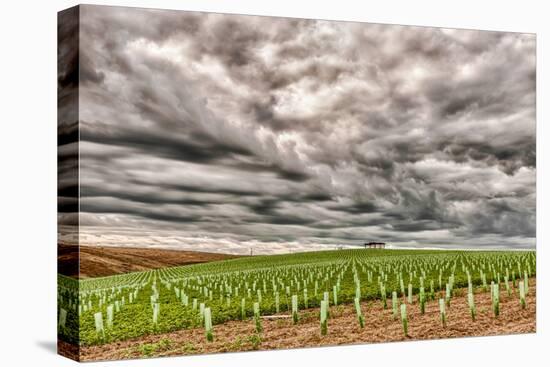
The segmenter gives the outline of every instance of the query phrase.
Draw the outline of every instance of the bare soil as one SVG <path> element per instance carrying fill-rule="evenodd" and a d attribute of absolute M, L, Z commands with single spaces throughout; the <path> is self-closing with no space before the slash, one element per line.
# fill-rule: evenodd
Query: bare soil
<path fill-rule="evenodd" d="M 58 339 L 57 344 L 57 353 L 70 359 L 78 361 L 80 360 L 79 350 L 79 346 L 77 345 L 71 344 Z"/>
<path fill-rule="evenodd" d="M 214 326 L 214 342 L 206 341 L 204 329 L 190 329 L 159 335 L 150 335 L 130 340 L 100 346 L 84 347 L 80 348 L 80 357 L 82 361 L 124 359 L 213 353 L 309 347 L 431 339 L 527 333 L 536 332 L 536 282 L 533 277 L 530 284 L 526 310 L 521 308 L 516 289 L 510 297 L 501 289 L 500 315 L 495 318 L 491 305 L 490 292 L 484 292 L 475 294 L 477 313 L 476 321 L 472 321 L 467 303 L 465 290 L 457 290 L 447 311 L 447 323 L 445 327 L 441 323 L 438 300 L 427 302 L 425 314 L 421 314 L 419 305 L 416 301 L 407 307 L 409 328 L 407 337 L 404 333 L 400 319 L 393 320 L 390 300 L 388 308 L 384 310 L 380 301 L 364 302 L 361 306 L 365 321 L 365 329 L 360 329 L 353 305 L 330 306 L 330 317 L 328 323 L 328 335 L 322 336 L 320 332 L 318 309 L 302 311 L 298 325 L 292 325 L 292 318 L 274 318 L 262 320 L 263 330 L 260 334 L 256 334 L 253 321 L 233 321 Z"/>
<path fill-rule="evenodd" d="M 188 265 L 207 262 L 232 259 L 240 256 L 234 255 L 203 252 L 143 248 L 110 247 L 90 246 L 79 246 L 58 244 L 58 273 L 77 278 L 87 278 L 107 276 L 131 272 L 174 266 Z M 80 260 L 80 270 L 75 266 Z"/>

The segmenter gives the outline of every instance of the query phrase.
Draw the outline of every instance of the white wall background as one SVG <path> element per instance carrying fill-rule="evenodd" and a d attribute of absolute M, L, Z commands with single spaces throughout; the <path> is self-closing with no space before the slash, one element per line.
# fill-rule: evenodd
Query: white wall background
<path fill-rule="evenodd" d="M 0 186 L 0 260 L 0 309 L 0 364 L 6 366 L 18 365 L 65 366 L 75 364 L 55 354 L 56 320 L 56 12 L 78 3 L 71 1 L 4 1 L 0 14 L 0 73 Z M 328 2 L 299 0 L 161 0 L 110 1 L 106 0 L 89 3 L 207 11 L 405 24 L 513 31 L 537 33 L 538 145 L 538 216 L 538 295 L 537 334 L 322 348 L 283 351 L 242 353 L 103 363 L 113 366 L 258 366 L 305 365 L 310 366 L 375 365 L 472 366 L 477 365 L 502 366 L 520 366 L 526 363 L 543 364 L 550 344 L 548 271 L 549 257 L 545 242 L 548 237 L 548 190 L 549 128 L 543 123 L 549 114 L 545 101 L 550 100 L 548 81 L 550 28 L 544 1 L 526 0 L 519 1 L 467 0 L 444 1 L 404 0 L 365 1 L 341 0 Z"/>

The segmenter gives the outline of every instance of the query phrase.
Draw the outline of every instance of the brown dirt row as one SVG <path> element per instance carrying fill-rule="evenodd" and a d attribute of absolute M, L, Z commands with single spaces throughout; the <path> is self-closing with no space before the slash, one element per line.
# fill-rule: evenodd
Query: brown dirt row
<path fill-rule="evenodd" d="M 458 290 L 447 310 L 447 326 L 442 327 L 437 300 L 427 302 L 425 315 L 421 313 L 417 302 L 407 306 L 409 325 L 409 336 L 404 336 L 400 319 L 394 320 L 391 309 L 383 309 L 380 301 L 365 302 L 361 305 L 365 320 L 365 328 L 360 330 L 353 305 L 341 305 L 330 308 L 331 317 L 328 323 L 328 335 L 320 336 L 318 309 L 301 311 L 299 325 L 293 325 L 291 319 L 263 319 L 263 332 L 256 334 L 253 321 L 233 321 L 214 326 L 214 342 L 206 342 L 204 329 L 190 329 L 159 335 L 150 335 L 131 340 L 98 346 L 80 348 L 80 356 L 82 361 L 120 359 L 244 351 L 326 346 L 348 344 L 372 343 L 474 336 L 481 336 L 526 333 L 536 332 L 536 300 L 535 279 L 531 279 L 526 309 L 521 308 L 516 289 L 509 298 L 505 291 L 501 291 L 500 315 L 496 318 L 492 312 L 490 294 L 486 292 L 476 294 L 477 317 L 475 321 L 471 320 L 464 290 Z"/>
<path fill-rule="evenodd" d="M 174 266 L 188 265 L 207 262 L 232 259 L 240 256 L 234 255 L 202 252 L 144 248 L 109 247 L 91 246 L 78 246 L 58 244 L 58 273 L 78 278 L 86 278 L 106 276 L 138 271 Z M 80 273 L 77 265 L 80 255 Z"/>

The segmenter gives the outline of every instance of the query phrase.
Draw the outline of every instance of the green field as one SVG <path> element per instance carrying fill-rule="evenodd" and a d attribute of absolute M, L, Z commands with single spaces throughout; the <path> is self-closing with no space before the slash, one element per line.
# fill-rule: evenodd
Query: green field
<path fill-rule="evenodd" d="M 535 276 L 536 268 L 535 252 L 516 252 L 496 251 L 492 252 L 413 250 L 387 250 L 357 249 L 250 257 L 202 264 L 168 268 L 79 281 L 58 275 L 58 290 L 59 335 L 62 340 L 83 345 L 102 344 L 152 334 L 158 334 L 185 328 L 204 327 L 204 308 L 210 308 L 213 326 L 226 321 L 253 317 L 253 303 L 258 302 L 261 315 L 290 311 L 292 295 L 297 296 L 299 309 L 318 307 L 328 291 L 329 304 L 353 303 L 355 296 L 362 300 L 387 299 L 388 307 L 392 308 L 391 301 L 392 291 L 397 291 L 402 302 L 408 295 L 409 283 L 415 297 L 422 286 L 428 298 L 434 298 L 449 285 L 451 291 L 468 286 L 469 278 L 473 287 L 488 291 L 492 281 L 503 289 L 516 286 L 519 280 Z"/>

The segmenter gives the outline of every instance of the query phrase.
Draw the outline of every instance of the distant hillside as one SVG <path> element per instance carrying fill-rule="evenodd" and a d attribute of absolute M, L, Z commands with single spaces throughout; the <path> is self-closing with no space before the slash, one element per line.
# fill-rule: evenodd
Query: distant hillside
<path fill-rule="evenodd" d="M 80 246 L 80 273 L 79 275 L 75 264 L 79 256 L 78 246 L 64 245 L 60 244 L 58 248 L 58 273 L 77 278 L 86 278 L 99 277 L 166 267 L 201 263 L 238 258 L 239 256 L 235 255 L 201 252 L 143 248 L 104 247 L 86 246 Z"/>

